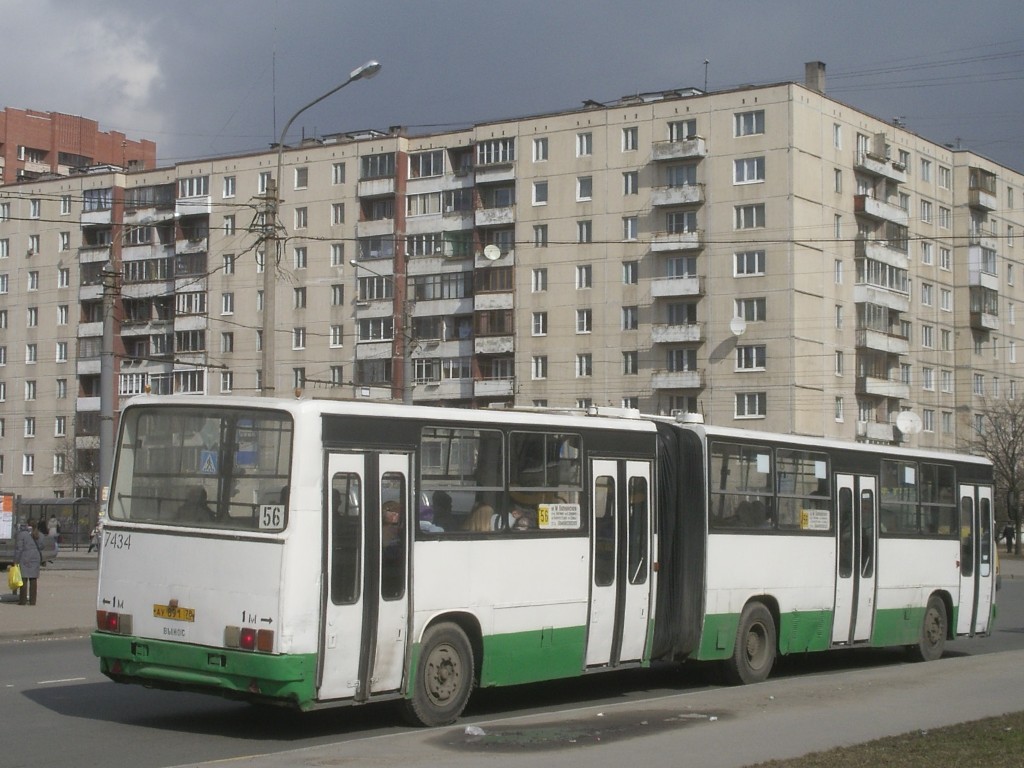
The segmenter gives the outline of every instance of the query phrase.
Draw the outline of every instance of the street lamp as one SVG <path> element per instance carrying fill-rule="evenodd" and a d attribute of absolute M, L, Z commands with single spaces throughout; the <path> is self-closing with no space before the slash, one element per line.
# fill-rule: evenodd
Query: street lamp
<path fill-rule="evenodd" d="M 412 320 L 410 311 L 412 302 L 409 301 L 407 295 L 403 299 L 402 342 L 402 361 L 403 365 L 402 372 L 403 379 L 402 386 L 402 403 L 410 406 L 413 402 L 413 369 L 412 348 L 413 342 L 411 324 Z M 377 272 L 351 258 L 348 263 L 355 269 L 361 269 L 375 276 L 391 282 L 393 296 L 398 289 L 394 275 L 385 275 Z M 357 280 L 357 293 L 358 291 L 358 278 Z"/>
<path fill-rule="evenodd" d="M 352 71 L 346 80 L 296 111 L 285 124 L 277 143 L 276 175 L 269 180 L 267 188 L 268 211 L 265 226 L 269 226 L 269 235 L 265 240 L 264 257 L 262 347 L 262 369 L 263 373 L 262 392 L 263 396 L 271 396 L 275 394 L 276 344 L 275 338 L 276 316 L 276 268 L 280 261 L 281 239 L 278 227 L 278 215 L 281 202 L 280 187 L 285 136 L 293 123 L 302 113 L 329 97 L 356 80 L 373 78 L 380 70 L 382 65 L 375 60 L 370 60 Z M 274 256 L 273 269 L 269 259 L 272 252 Z"/>

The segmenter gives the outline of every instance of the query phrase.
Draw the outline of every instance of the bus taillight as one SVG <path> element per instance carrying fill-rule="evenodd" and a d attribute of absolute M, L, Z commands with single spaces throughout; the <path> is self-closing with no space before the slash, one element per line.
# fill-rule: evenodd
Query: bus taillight
<path fill-rule="evenodd" d="M 132 616 L 129 614 L 122 614 L 110 611 L 97 610 L 96 614 L 97 630 L 119 634 L 131 634 L 132 630 Z"/>
<path fill-rule="evenodd" d="M 225 645 L 242 650 L 263 652 L 268 653 L 273 651 L 274 637 L 274 631 L 267 629 L 259 629 L 248 627 L 227 626 L 224 633 Z"/>

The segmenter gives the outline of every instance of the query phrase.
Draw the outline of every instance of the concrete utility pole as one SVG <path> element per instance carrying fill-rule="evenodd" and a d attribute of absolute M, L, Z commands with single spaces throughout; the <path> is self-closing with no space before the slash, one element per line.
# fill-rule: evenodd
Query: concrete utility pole
<path fill-rule="evenodd" d="M 119 274 L 107 265 L 102 272 L 102 345 L 100 361 L 100 391 L 99 458 L 99 500 L 102 505 L 107 499 L 112 471 L 114 448 L 114 413 L 115 409 L 114 364 L 114 320 L 115 300 L 120 293 Z"/>
<path fill-rule="evenodd" d="M 414 376 L 412 354 L 414 341 L 412 329 L 413 301 L 409 299 L 406 291 L 402 299 L 402 329 L 401 334 L 402 378 L 402 402 L 406 405 L 413 405 L 413 380 Z M 398 296 L 399 286 L 395 279 L 395 275 L 384 275 L 375 271 L 353 259 L 348 262 L 357 270 L 361 269 L 392 284 L 392 301 Z M 356 279 L 356 297 L 358 297 L 358 273 Z"/>
<path fill-rule="evenodd" d="M 356 80 L 373 78 L 380 70 L 382 65 L 375 60 L 370 60 L 351 72 L 346 80 L 296 111 L 285 124 L 277 143 L 276 175 L 267 182 L 267 218 L 264 223 L 265 240 L 264 257 L 262 344 L 262 380 L 261 395 L 272 396 L 276 393 L 276 271 L 281 259 L 282 237 L 278 219 L 281 201 L 281 182 L 284 141 L 289 129 L 295 120 L 304 112 Z"/>

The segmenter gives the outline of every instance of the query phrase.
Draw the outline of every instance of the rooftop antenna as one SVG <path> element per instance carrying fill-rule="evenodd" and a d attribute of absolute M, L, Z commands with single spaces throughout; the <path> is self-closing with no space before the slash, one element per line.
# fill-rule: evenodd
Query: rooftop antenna
<path fill-rule="evenodd" d="M 708 85 L 708 72 L 709 60 L 705 58 L 704 63 L 704 92 L 707 93 Z"/>

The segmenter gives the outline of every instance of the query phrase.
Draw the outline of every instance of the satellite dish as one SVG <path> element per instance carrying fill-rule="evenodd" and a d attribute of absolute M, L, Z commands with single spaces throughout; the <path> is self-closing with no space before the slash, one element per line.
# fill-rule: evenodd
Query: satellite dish
<path fill-rule="evenodd" d="M 896 418 L 896 425 L 900 432 L 906 435 L 911 435 L 919 433 L 922 428 L 922 421 L 919 415 L 912 411 L 901 411 Z"/>
<path fill-rule="evenodd" d="M 495 261 L 501 257 L 501 252 L 499 247 L 494 244 L 489 244 L 484 249 L 483 254 L 486 259 L 490 261 Z"/>
<path fill-rule="evenodd" d="M 738 316 L 731 319 L 729 326 L 730 330 L 733 335 L 738 337 L 744 334 L 747 326 L 746 320 Z"/>

